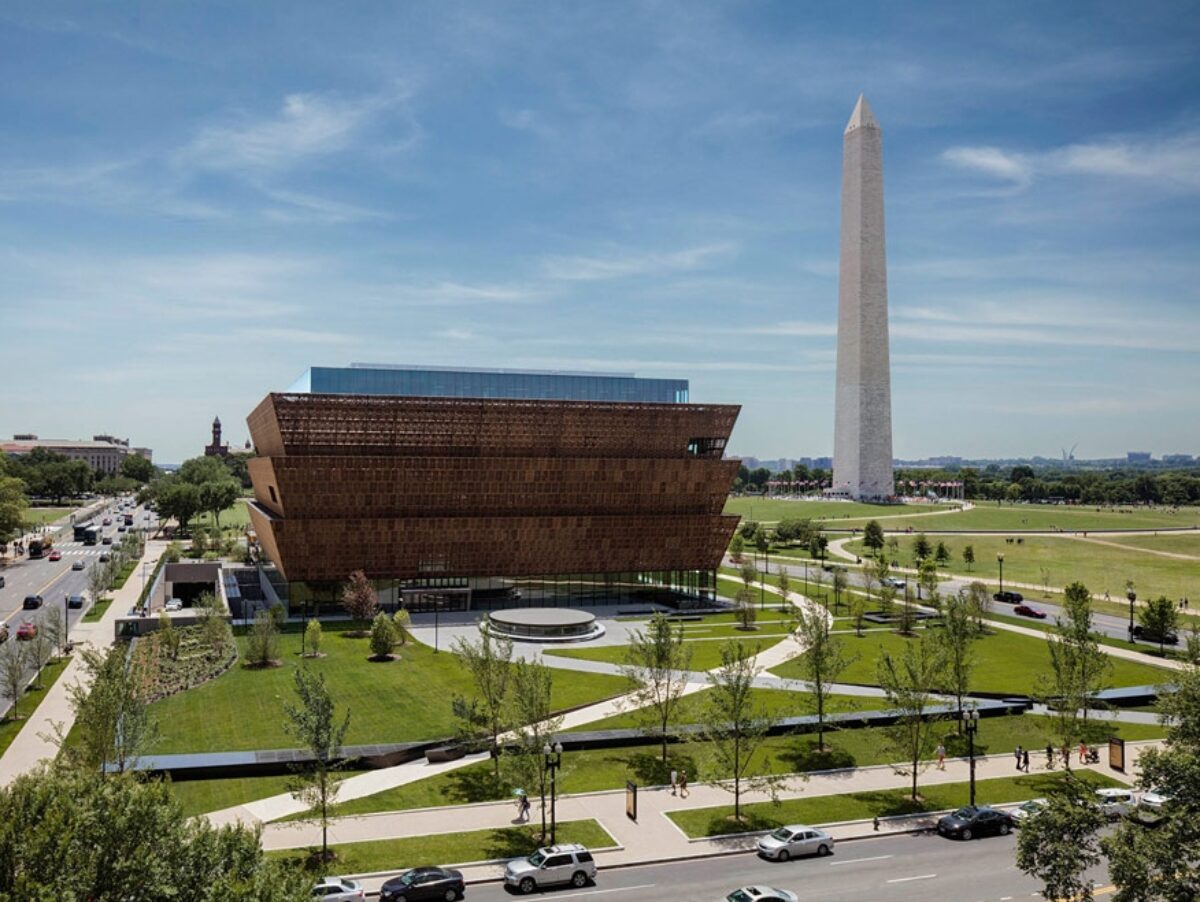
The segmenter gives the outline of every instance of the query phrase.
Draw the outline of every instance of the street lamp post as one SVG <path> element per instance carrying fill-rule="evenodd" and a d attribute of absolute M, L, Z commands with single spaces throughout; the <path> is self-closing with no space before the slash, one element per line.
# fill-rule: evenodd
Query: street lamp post
<path fill-rule="evenodd" d="M 61 638 L 62 648 L 65 650 L 69 640 L 69 596 L 64 593 L 64 612 L 63 635 Z"/>
<path fill-rule="evenodd" d="M 807 599 L 808 596 L 808 570 L 807 563 L 806 559 L 803 563 L 804 573 L 804 594 Z"/>
<path fill-rule="evenodd" d="M 1134 590 L 1131 587 L 1127 592 L 1127 598 L 1129 602 L 1129 638 L 1132 643 L 1134 634 L 1134 607 L 1137 596 Z"/>
<path fill-rule="evenodd" d="M 1004 591 L 1003 586 L 1003 572 L 1004 554 L 1000 553 L 996 555 L 999 568 L 999 592 L 1002 596 Z"/>
<path fill-rule="evenodd" d="M 549 771 L 551 779 L 551 798 L 550 811 L 551 815 L 550 826 L 550 845 L 554 845 L 556 841 L 556 771 L 561 767 L 563 747 L 560 741 L 553 746 L 547 741 L 544 746 L 543 751 L 546 769 Z"/>
<path fill-rule="evenodd" d="M 969 804 L 974 807 L 976 798 L 976 766 L 974 750 L 974 738 L 978 727 L 979 711 L 974 707 L 961 711 L 961 720 L 968 739 L 969 767 Z"/>

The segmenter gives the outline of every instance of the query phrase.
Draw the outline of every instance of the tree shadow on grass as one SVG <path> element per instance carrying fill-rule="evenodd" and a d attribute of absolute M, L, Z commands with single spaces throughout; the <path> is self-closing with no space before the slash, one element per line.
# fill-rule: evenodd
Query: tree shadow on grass
<path fill-rule="evenodd" d="M 902 792 L 898 794 L 896 790 L 885 791 L 867 791 L 855 793 L 854 798 L 865 803 L 873 814 L 882 817 L 888 817 L 921 814 L 931 810 L 929 803 L 922 801 L 915 801 Z"/>
<path fill-rule="evenodd" d="M 483 858 L 488 860 L 521 857 L 529 855 L 538 848 L 540 828 L 532 825 L 512 828 L 501 828 L 493 830 L 482 845 Z"/>
<path fill-rule="evenodd" d="M 659 755 L 640 752 L 613 759 L 623 762 L 628 768 L 633 779 L 640 785 L 664 785 L 670 782 L 670 771 L 674 769 L 679 772 L 686 771 L 694 783 L 699 772 L 696 761 L 690 754 L 682 753 L 668 747 L 668 760 L 664 763 Z"/>
<path fill-rule="evenodd" d="M 797 772 L 804 772 L 854 768 L 858 764 L 855 756 L 847 750 L 827 743 L 825 750 L 818 750 L 817 741 L 815 737 L 800 740 L 794 746 L 779 752 L 776 757 L 791 770 Z"/>
<path fill-rule="evenodd" d="M 491 770 L 465 768 L 448 774 L 450 786 L 446 793 L 446 798 L 457 804 L 474 803 L 503 800 L 508 797 L 503 779 L 497 779 Z"/>
<path fill-rule="evenodd" d="M 711 818 L 704 829 L 706 835 L 716 837 L 742 833 L 773 830 L 782 825 L 783 821 L 776 817 L 754 810 L 748 811 L 744 810 L 740 821 L 734 820 L 731 807 L 718 809 L 721 813 Z"/>

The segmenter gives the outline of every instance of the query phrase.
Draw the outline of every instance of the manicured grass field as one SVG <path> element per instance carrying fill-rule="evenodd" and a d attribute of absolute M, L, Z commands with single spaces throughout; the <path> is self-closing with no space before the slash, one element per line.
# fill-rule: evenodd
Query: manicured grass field
<path fill-rule="evenodd" d="M 50 661 L 42 672 L 39 680 L 41 688 L 31 688 L 22 693 L 9 715 L 0 722 L 0 754 L 4 753 L 24 726 L 51 688 L 62 674 L 71 658 L 63 657 Z"/>
<path fill-rule="evenodd" d="M 671 812 L 667 815 L 691 838 L 761 830 L 771 830 L 787 824 L 800 823 L 816 825 L 952 809 L 969 804 L 969 784 L 964 782 L 918 787 L 924 801 L 914 802 L 904 790 L 889 790 L 789 799 L 778 803 L 754 803 L 742 806 L 742 822 L 733 821 L 733 805 Z M 994 805 L 1018 802 L 1044 796 L 1063 777 L 1061 773 L 1045 773 L 977 781 L 977 804 Z M 1075 771 L 1081 780 L 1097 788 L 1121 786 L 1119 782 L 1105 775 L 1090 771 Z"/>
<path fill-rule="evenodd" d="M 1155 535 L 1123 536 L 1104 537 L 1106 541 L 1114 542 L 1121 545 L 1178 554 L 1190 555 L 1196 557 L 1200 562 L 1200 531 L 1183 533 L 1164 533 Z"/>
<path fill-rule="evenodd" d="M 318 865 L 321 872 L 335 870 L 340 873 L 367 873 L 405 869 L 421 865 L 452 865 L 529 855 L 539 847 L 533 826 L 522 826 L 336 845 L 330 848 L 338 855 L 334 866 Z M 580 843 L 592 850 L 615 846 L 615 841 L 596 820 L 558 822 L 556 829 L 556 840 L 561 843 Z M 291 860 L 304 865 L 309 857 L 309 850 L 268 851 L 267 856 Z"/>
<path fill-rule="evenodd" d="M 627 645 L 572 649 L 546 649 L 543 653 L 564 657 L 621 664 L 627 663 Z M 702 640 L 684 641 L 692 650 L 691 670 L 706 671 L 721 665 L 721 651 L 724 641 L 718 640 Z M 772 632 L 766 626 L 762 630 L 743 632 L 739 630 L 735 637 L 743 639 L 747 647 L 754 651 L 763 650 L 785 639 L 788 634 L 777 630 Z"/>
<path fill-rule="evenodd" d="M 26 524 L 38 526 L 51 523 L 70 514 L 75 509 L 68 507 L 29 507 L 25 513 L 23 519 Z"/>
<path fill-rule="evenodd" d="M 169 782 L 171 793 L 181 802 L 185 815 L 190 816 L 216 811 L 287 792 L 289 783 L 294 777 L 284 775 Z"/>
<path fill-rule="evenodd" d="M 384 664 L 370 661 L 369 639 L 348 638 L 346 624 L 326 623 L 321 659 L 306 659 L 303 665 L 324 674 L 339 710 L 350 709 L 351 720 L 346 745 L 410 741 L 450 736 L 456 731 L 450 703 L 455 695 L 472 696 L 471 680 L 456 655 L 411 642 L 397 650 L 398 659 Z M 299 632 L 288 632 L 281 639 L 282 666 L 264 670 L 247 669 L 238 664 L 213 681 L 154 703 L 151 710 L 161 723 L 163 738 L 154 751 L 160 754 L 185 752 L 291 748 L 297 744 L 284 730 L 283 702 L 294 699 L 293 669 L 301 665 Z M 565 709 L 621 694 L 626 684 L 621 677 L 554 670 L 554 708 Z M 244 654 L 246 637 L 238 638 L 239 650 Z"/>
<path fill-rule="evenodd" d="M 1055 530 L 1078 531 L 1102 529 L 1135 529 L 1171 526 L 1200 526 L 1200 508 L 1167 509 L 1131 506 L 1111 507 L 1014 504 L 980 501 L 969 511 L 953 511 L 933 516 L 919 516 L 880 520 L 881 526 L 887 531 L 902 530 L 910 526 L 915 530 L 937 531 L 974 530 L 995 530 L 1015 532 L 1030 530 Z M 844 525 L 861 528 L 869 520 L 869 516 Z"/>
<path fill-rule="evenodd" d="M 970 577 L 976 577 L 991 583 L 999 580 L 997 554 L 1004 554 L 1004 580 L 1042 586 L 1048 581 L 1048 586 L 1060 588 L 1076 580 L 1083 582 L 1096 598 L 1103 598 L 1106 592 L 1117 601 L 1124 600 L 1126 580 L 1132 580 L 1141 599 L 1163 595 L 1173 599 L 1192 594 L 1200 600 L 1200 562 L 1149 554 L 1134 548 L 1127 549 L 1070 537 L 1030 536 L 1022 538 L 1021 544 L 1007 543 L 1003 537 L 989 536 L 957 537 L 929 537 L 930 543 L 944 542 L 951 556 L 950 561 L 939 569 Z M 898 559 L 902 566 L 911 567 L 914 537 L 900 537 Z M 962 559 L 962 549 L 969 544 L 973 546 L 976 562 L 969 571 Z M 847 551 L 861 556 L 865 552 L 859 540 L 845 544 Z"/>
<path fill-rule="evenodd" d="M 1030 695 L 1035 692 L 1037 676 L 1050 670 L 1049 655 L 1045 641 L 1002 630 L 997 630 L 973 644 L 976 661 L 970 684 L 971 691 Z M 844 639 L 844 649 L 857 656 L 838 681 L 873 685 L 877 684 L 877 662 L 884 650 L 894 655 L 902 654 L 905 643 L 916 641 L 891 632 L 865 634 L 861 639 L 850 635 Z M 1157 667 L 1121 659 L 1111 658 L 1112 670 L 1108 683 L 1113 686 L 1129 686 L 1160 683 L 1169 677 L 1169 672 Z M 773 668 L 772 672 L 781 677 L 802 678 L 801 660 L 793 659 Z"/>
<path fill-rule="evenodd" d="M 810 501 L 743 496 L 728 498 L 724 510 L 724 514 L 737 514 L 745 520 L 772 523 L 785 519 L 809 519 L 827 521 L 858 518 L 867 519 L 908 514 L 920 511 L 957 510 L 957 505 L 938 504 L 920 505 L 881 505 L 844 501 Z"/>
<path fill-rule="evenodd" d="M 112 597 L 102 597 L 99 601 L 93 604 L 82 617 L 82 622 L 96 622 L 100 620 L 113 601 Z"/>
<path fill-rule="evenodd" d="M 726 777 L 715 770 L 711 747 L 703 741 L 668 745 L 668 762 L 662 762 L 658 745 L 566 752 L 558 784 L 560 793 L 582 793 L 623 788 L 629 779 L 643 786 L 666 785 L 671 767 L 689 772 L 694 782 Z M 337 805 L 339 816 L 510 799 L 514 784 L 503 776 L 496 782 L 491 762 L 483 761 L 460 769 Z M 890 762 L 879 727 L 826 731 L 826 751 L 817 753 L 815 734 L 772 737 L 766 741 L 750 766 L 775 774 L 878 765 Z M 1018 744 L 1031 749 L 1044 748 L 1050 737 L 1048 719 L 1032 715 L 981 718 L 975 744 L 977 755 L 1006 753 Z M 1161 738 L 1164 731 L 1158 725 L 1122 724 L 1098 725 L 1097 739 L 1118 735 L 1128 741 Z M 966 739 L 957 735 L 954 724 L 946 722 L 943 741 L 951 757 L 967 755 Z"/>
<path fill-rule="evenodd" d="M 221 513 L 220 524 L 223 530 L 235 530 L 239 533 L 250 524 L 248 509 L 244 500 L 239 499 L 228 509 Z M 189 523 L 189 527 L 203 527 L 210 529 L 216 524 L 210 513 L 205 512 L 194 516 Z"/>

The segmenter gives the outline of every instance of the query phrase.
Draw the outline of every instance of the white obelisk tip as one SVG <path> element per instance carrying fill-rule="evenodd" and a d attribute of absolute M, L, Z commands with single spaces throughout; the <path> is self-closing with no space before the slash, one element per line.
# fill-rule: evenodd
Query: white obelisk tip
<path fill-rule="evenodd" d="M 860 128 L 870 128 L 879 129 L 879 125 L 873 114 L 870 106 L 864 95 L 860 95 L 845 130 L 847 132 Z"/>

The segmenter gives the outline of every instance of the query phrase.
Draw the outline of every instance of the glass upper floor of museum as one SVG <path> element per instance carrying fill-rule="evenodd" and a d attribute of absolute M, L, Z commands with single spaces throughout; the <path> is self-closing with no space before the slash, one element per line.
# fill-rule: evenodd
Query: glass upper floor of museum
<path fill-rule="evenodd" d="M 416 397 L 477 398 L 685 404 L 689 399 L 689 382 L 683 379 L 639 378 L 630 373 L 613 373 L 425 367 L 354 363 L 346 367 L 310 367 L 288 389 L 289 393 L 370 395 Z"/>

